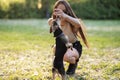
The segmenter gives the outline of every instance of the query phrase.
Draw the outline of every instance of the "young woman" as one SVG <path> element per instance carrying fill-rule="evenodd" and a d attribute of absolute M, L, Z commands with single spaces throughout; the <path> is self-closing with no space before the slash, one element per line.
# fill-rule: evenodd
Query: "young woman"
<path fill-rule="evenodd" d="M 61 19 L 60 20 L 60 23 L 61 29 L 66 36 L 68 36 L 69 42 L 72 43 L 73 47 L 77 50 L 79 54 L 79 58 L 81 58 L 80 57 L 82 53 L 82 46 L 80 42 L 77 38 L 77 36 L 80 37 L 87 47 L 88 47 L 88 43 L 86 38 L 85 33 L 83 30 L 84 26 L 82 24 L 81 20 L 77 18 L 77 17 L 74 13 L 71 7 L 70 8 L 70 4 L 65 0 L 59 0 L 55 3 L 52 16 L 49 20 L 48 18 L 48 22 L 51 27 L 53 21 L 57 18 Z M 63 57 L 67 49 L 65 45 L 61 45 L 62 48 L 61 51 L 56 45 L 55 57 L 54 62 L 54 66 L 60 73 L 60 74 L 64 75 L 65 73 L 65 71 L 63 63 Z M 75 64 L 69 64 L 69 66 L 67 70 L 66 74 L 70 75 L 74 74 L 77 67 L 78 61 L 80 60 L 78 59 Z M 60 46 L 60 44 L 56 42 L 56 44 L 59 44 Z"/>

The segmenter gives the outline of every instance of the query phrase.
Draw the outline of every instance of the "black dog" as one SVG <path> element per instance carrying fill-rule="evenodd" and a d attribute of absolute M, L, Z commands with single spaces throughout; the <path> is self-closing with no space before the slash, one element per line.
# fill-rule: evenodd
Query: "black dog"
<path fill-rule="evenodd" d="M 55 38 L 56 43 L 55 58 L 54 59 L 52 71 L 53 75 L 53 80 L 55 80 L 55 74 L 58 73 L 61 75 L 62 79 L 62 80 L 66 80 L 66 76 L 64 67 L 63 62 L 63 58 L 65 51 L 66 53 L 67 48 L 69 48 L 73 45 L 71 44 L 70 44 L 68 39 L 64 34 L 62 30 L 61 31 L 60 27 L 57 22 L 57 18 L 54 22 L 53 20 L 53 23 L 51 27 L 52 29 L 52 33 L 53 31 L 54 36 L 56 39 Z"/>

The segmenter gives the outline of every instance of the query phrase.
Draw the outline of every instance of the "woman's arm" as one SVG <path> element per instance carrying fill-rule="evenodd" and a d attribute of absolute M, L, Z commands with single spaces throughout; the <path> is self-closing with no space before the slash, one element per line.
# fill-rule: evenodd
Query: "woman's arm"
<path fill-rule="evenodd" d="M 79 28 L 80 27 L 80 23 L 79 19 L 75 18 L 72 17 L 66 14 L 65 15 L 65 20 L 73 25 L 74 27 Z"/>
<path fill-rule="evenodd" d="M 75 18 L 72 17 L 66 14 L 60 9 L 55 9 L 53 14 L 60 17 L 62 19 L 70 23 L 77 28 L 81 27 L 80 26 L 80 22 L 79 19 Z"/>

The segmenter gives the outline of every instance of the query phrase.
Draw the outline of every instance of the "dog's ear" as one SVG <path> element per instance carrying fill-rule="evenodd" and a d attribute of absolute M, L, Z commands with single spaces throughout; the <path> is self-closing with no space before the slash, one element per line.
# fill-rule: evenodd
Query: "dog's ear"
<path fill-rule="evenodd" d="M 52 26 L 50 28 L 50 33 L 54 32 L 54 29 L 55 31 L 58 27 L 58 25 L 56 21 L 54 20 L 53 19 Z"/>
<path fill-rule="evenodd" d="M 52 33 L 52 28 L 51 26 L 49 32 Z"/>

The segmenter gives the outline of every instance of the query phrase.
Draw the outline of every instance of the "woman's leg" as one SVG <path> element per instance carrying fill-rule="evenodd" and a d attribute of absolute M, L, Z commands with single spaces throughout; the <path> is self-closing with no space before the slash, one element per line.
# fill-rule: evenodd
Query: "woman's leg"
<path fill-rule="evenodd" d="M 69 65 L 68 69 L 66 73 L 69 75 L 70 75 L 74 74 L 77 67 L 77 66 L 79 59 L 78 60 L 77 59 L 75 64 L 69 64 Z M 73 47 L 79 52 L 79 58 L 81 57 L 82 51 L 82 46 L 79 41 L 75 41 L 77 42 L 73 43 Z"/>

